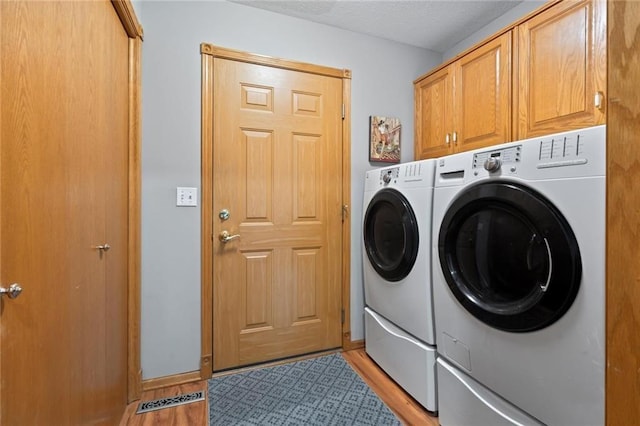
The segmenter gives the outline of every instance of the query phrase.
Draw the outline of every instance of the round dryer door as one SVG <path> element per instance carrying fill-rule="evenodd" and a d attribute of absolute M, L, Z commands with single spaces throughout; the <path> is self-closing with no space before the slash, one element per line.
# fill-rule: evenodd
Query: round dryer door
<path fill-rule="evenodd" d="M 409 274 L 415 263 L 418 252 L 419 237 L 418 232 L 418 227 L 415 215 L 407 199 L 397 190 L 386 188 L 376 193 L 369 204 L 364 217 L 364 230 L 363 228 L 365 250 L 370 263 L 377 273 L 386 280 L 394 282 L 402 280 Z"/>
<path fill-rule="evenodd" d="M 581 258 L 576 238 L 566 220 L 550 201 L 532 189 L 515 183 L 490 182 L 468 188 L 453 202 L 444 217 L 440 228 L 438 246 L 441 267 L 450 290 L 463 307 L 479 320 L 497 329 L 514 332 L 532 331 L 546 327 L 561 318 L 575 300 L 581 281 Z"/>

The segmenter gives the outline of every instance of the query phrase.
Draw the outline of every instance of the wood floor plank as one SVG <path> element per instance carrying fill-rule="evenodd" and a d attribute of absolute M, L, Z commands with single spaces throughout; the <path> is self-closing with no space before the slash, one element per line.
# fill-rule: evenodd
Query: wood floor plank
<path fill-rule="evenodd" d="M 427 411 L 414 399 L 409 395 L 382 370 L 366 353 L 364 349 L 358 349 L 344 352 L 342 354 L 344 358 L 386 405 L 390 408 L 403 424 L 410 425 L 439 426 L 438 418 L 432 415 Z"/>
<path fill-rule="evenodd" d="M 349 350 L 341 354 L 349 364 L 405 425 L 438 426 L 438 419 L 425 410 L 421 405 L 407 394 L 382 370 L 369 358 L 364 349 Z M 141 400 L 128 405 L 119 426 L 186 426 L 207 426 L 209 412 L 208 398 L 201 402 L 197 402 L 136 415 L 137 406 L 142 402 L 204 390 L 207 394 L 207 381 L 201 381 L 143 392 Z"/>

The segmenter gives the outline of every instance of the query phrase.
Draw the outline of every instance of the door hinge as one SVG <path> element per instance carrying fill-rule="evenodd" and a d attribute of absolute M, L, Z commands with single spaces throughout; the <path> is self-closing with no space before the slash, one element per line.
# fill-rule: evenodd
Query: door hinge
<path fill-rule="evenodd" d="M 345 322 L 345 311 L 343 308 L 341 311 L 341 324 L 344 324 Z"/>
<path fill-rule="evenodd" d="M 345 104 L 342 104 L 342 119 L 344 120 L 346 115 L 346 111 Z"/>

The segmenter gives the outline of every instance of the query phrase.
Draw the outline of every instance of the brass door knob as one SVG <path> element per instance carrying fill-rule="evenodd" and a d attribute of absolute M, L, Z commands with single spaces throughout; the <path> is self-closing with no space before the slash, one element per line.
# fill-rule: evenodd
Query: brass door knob
<path fill-rule="evenodd" d="M 240 238 L 240 235 L 238 234 L 230 235 L 230 233 L 228 231 L 224 230 L 219 235 L 219 239 L 222 243 L 226 243 L 234 239 Z"/>

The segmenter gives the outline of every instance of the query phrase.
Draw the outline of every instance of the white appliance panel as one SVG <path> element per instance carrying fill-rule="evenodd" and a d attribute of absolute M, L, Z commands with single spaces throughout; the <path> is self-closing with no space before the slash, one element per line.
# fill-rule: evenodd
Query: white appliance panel
<path fill-rule="evenodd" d="M 459 154 L 439 159 L 435 182 L 432 250 L 435 324 L 438 353 L 448 362 L 515 406 L 546 424 L 567 426 L 604 423 L 605 315 L 605 126 L 537 138 Z M 466 189 L 485 182 L 511 182 L 525 185 L 548 199 L 564 217 L 575 235 L 579 247 L 582 269 L 580 287 L 572 305 L 560 319 L 544 328 L 529 332 L 507 332 L 487 325 L 469 313 L 452 294 L 442 270 L 438 248 L 441 221 L 457 195 Z M 504 161 L 499 171 L 490 173 L 480 164 L 497 152 Z M 450 410 L 443 395 L 449 392 L 439 376 L 440 412 L 443 426 Z"/>
<path fill-rule="evenodd" d="M 436 378 L 436 353 L 435 348 L 426 345 L 392 324 L 368 308 L 365 308 L 365 326 L 366 352 L 382 369 L 399 383 L 401 387 L 428 410 L 437 411 L 437 401 L 435 381 L 426 378 Z"/>
<path fill-rule="evenodd" d="M 406 278 L 395 282 L 387 281 L 376 272 L 366 255 L 366 247 L 363 246 L 363 269 L 365 301 L 366 306 L 417 338 L 428 344 L 435 345 L 435 337 L 433 325 L 433 318 L 431 276 L 431 247 L 433 184 L 435 160 L 424 160 L 370 171 L 366 175 L 363 213 L 366 213 L 368 207 L 375 194 L 382 189 L 389 188 L 397 190 L 406 198 L 414 212 L 417 221 L 419 244 L 417 257 L 414 266 Z M 393 179 L 386 184 L 381 178 L 387 170 L 393 170 Z"/>
<path fill-rule="evenodd" d="M 442 359 L 438 359 L 437 364 L 439 407 L 440 405 L 439 422 L 441 426 L 542 426 L 543 424 L 516 407 L 510 404 L 472 378 L 458 370 Z"/>

